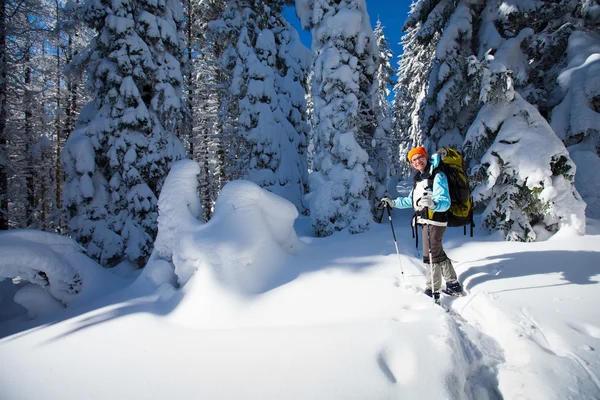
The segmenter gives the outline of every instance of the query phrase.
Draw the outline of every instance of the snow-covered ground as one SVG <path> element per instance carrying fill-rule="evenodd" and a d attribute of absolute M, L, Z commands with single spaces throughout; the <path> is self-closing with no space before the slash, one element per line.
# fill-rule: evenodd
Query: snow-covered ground
<path fill-rule="evenodd" d="M 170 225 L 163 219 L 159 246 L 162 250 L 141 274 L 119 269 L 118 274 L 82 274 L 85 300 L 44 308 L 47 299 L 34 287 L 20 292 L 20 303 L 38 311 L 34 320 L 12 298 L 19 287 L 6 278 L 0 285 L 0 400 L 41 399 L 425 399 L 600 399 L 600 263 L 600 222 L 589 218 L 585 237 L 564 229 L 546 241 L 533 243 L 504 242 L 498 234 L 488 235 L 476 227 L 474 238 L 463 236 L 461 228 L 449 229 L 444 244 L 467 291 L 466 298 L 442 298 L 450 313 L 422 294 L 425 274 L 409 227 L 410 211 L 392 211 L 400 256 L 396 252 L 388 219 L 359 235 L 338 233 L 326 238 L 311 238 L 308 217 L 298 217 L 288 203 L 257 188 L 238 183 L 225 189 L 218 202 L 215 217 L 205 225 L 191 222 L 198 209 L 189 204 L 190 215 L 174 210 L 180 222 Z M 181 197 L 162 198 L 162 214 Z M 0 269 L 11 263 L 7 256 L 2 258 Z M 12 254 L 14 261 L 25 256 Z M 84 278 L 93 275 L 93 284 Z M 177 226 L 186 227 L 176 234 Z"/>

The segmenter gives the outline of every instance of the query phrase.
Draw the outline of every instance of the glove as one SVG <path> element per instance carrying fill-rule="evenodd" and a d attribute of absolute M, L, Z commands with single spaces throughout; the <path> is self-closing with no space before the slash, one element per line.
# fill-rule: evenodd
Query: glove
<path fill-rule="evenodd" d="M 384 208 L 392 208 L 394 207 L 394 203 L 392 199 L 385 197 L 381 199 L 381 206 Z"/>
<path fill-rule="evenodd" d="M 420 211 L 424 209 L 424 208 L 431 209 L 435 207 L 435 203 L 432 198 L 430 193 L 426 192 L 417 202 L 417 211 Z"/>

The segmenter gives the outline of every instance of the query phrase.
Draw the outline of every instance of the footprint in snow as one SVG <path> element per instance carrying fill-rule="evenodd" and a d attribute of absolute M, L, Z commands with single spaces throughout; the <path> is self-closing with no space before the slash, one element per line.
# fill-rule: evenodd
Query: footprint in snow
<path fill-rule="evenodd" d="M 600 339 L 600 328 L 597 326 L 588 323 L 576 322 L 575 323 L 571 323 L 570 322 L 569 327 L 578 332 L 593 338 Z"/>

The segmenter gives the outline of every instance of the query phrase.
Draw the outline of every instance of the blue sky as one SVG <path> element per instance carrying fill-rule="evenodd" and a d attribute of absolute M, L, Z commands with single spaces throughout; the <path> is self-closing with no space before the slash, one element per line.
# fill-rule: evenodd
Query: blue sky
<path fill-rule="evenodd" d="M 396 0 L 393 2 L 389 0 L 366 0 L 367 6 L 373 29 L 375 27 L 378 17 L 381 21 L 384 27 L 384 31 L 388 39 L 388 43 L 395 55 L 392 64 L 395 69 L 397 65 L 397 57 L 401 52 L 401 47 L 398 43 L 400 42 L 402 34 L 401 29 L 410 8 L 411 0 Z M 284 15 L 290 21 L 299 32 L 302 41 L 307 47 L 311 48 L 311 38 L 310 33 L 302 30 L 300 23 L 295 15 L 295 10 L 292 8 L 285 11 Z"/>

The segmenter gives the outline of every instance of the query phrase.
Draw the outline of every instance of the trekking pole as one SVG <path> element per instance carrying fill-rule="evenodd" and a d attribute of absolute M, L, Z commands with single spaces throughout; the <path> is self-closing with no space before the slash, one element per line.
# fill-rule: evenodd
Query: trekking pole
<path fill-rule="evenodd" d="M 398 257 L 401 273 L 401 280 L 403 284 L 404 282 L 404 275 L 402 263 L 397 243 L 397 241 L 393 224 L 391 216 L 391 208 L 390 206 L 386 204 L 385 207 L 388 213 L 388 217 L 390 224 L 392 232 L 395 245 L 395 247 Z"/>
<path fill-rule="evenodd" d="M 376 220 L 377 223 L 381 223 L 383 218 L 383 215 L 385 211 L 384 206 L 381 205 L 377 208 L 382 210 L 379 216 L 380 217 L 375 216 Z"/>
<path fill-rule="evenodd" d="M 437 302 L 435 296 L 435 289 L 433 273 L 433 266 L 431 248 L 431 231 L 430 224 L 427 224 L 428 248 L 429 265 L 430 269 L 429 268 L 432 293 L 432 298 L 434 299 L 434 303 L 437 304 Z"/>

